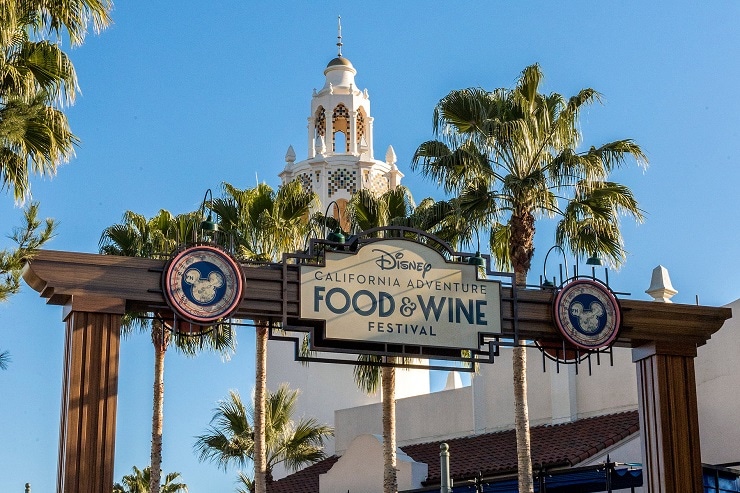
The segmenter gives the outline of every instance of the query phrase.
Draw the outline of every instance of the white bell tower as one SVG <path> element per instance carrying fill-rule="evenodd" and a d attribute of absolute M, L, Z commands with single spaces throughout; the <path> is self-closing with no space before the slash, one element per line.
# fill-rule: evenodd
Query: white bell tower
<path fill-rule="evenodd" d="M 338 27 L 338 56 L 330 61 L 324 70 L 325 80 L 324 86 L 318 91 L 314 89 L 311 101 L 311 110 L 308 120 L 308 158 L 295 163 L 296 155 L 291 145 L 287 151 L 285 168 L 279 175 L 283 184 L 299 179 L 304 187 L 318 194 L 324 209 L 334 200 L 339 208 L 332 208 L 334 217 L 338 217 L 337 210 L 346 231 L 347 219 L 344 213 L 347 202 L 352 194 L 363 189 L 369 189 L 378 195 L 399 185 L 403 175 L 396 166 L 396 156 L 392 146 L 388 147 L 385 161 L 375 160 L 373 146 L 373 120 L 370 109 L 370 100 L 367 88 L 360 91 L 355 82 L 356 70 L 348 59 L 342 56 L 341 23 Z"/>
<path fill-rule="evenodd" d="M 356 70 L 348 59 L 342 56 L 341 24 L 339 28 L 337 57 L 330 61 L 324 70 L 325 80 L 323 87 L 317 92 L 314 88 L 307 128 L 307 158 L 297 162 L 295 149 L 290 145 L 285 156 L 286 166 L 279 175 L 283 184 L 299 179 L 304 187 L 317 193 L 321 201 L 319 212 L 324 213 L 333 200 L 339 207 L 331 207 L 328 214 L 338 218 L 344 230 L 349 231 L 349 223 L 345 214 L 346 205 L 352 194 L 365 188 L 379 194 L 399 185 L 403 176 L 396 165 L 396 155 L 391 145 L 386 149 L 384 161 L 375 159 L 373 148 L 373 121 L 367 89 L 360 90 L 355 83 Z M 294 346 L 287 343 L 270 344 L 268 346 L 268 388 L 275 389 L 281 382 L 288 382 L 292 388 L 300 388 L 302 393 L 297 405 L 297 415 L 313 416 L 321 423 L 335 424 L 335 411 L 367 404 L 380 405 L 381 397 L 380 392 L 369 396 L 357 388 L 351 366 L 317 363 L 306 366 L 294 361 Z M 420 368 L 396 373 L 396 395 L 398 399 L 430 392 L 429 372 Z M 325 444 L 328 455 L 335 453 L 334 439 Z"/>

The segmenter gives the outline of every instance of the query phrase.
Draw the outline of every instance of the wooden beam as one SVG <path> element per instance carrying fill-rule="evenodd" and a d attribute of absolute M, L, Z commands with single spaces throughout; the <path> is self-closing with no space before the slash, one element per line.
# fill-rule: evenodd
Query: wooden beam
<path fill-rule="evenodd" d="M 670 343 L 678 341 L 702 346 L 732 315 L 731 309 L 722 307 L 713 307 L 624 299 L 619 299 L 622 310 L 622 327 L 615 345 L 625 347 L 638 347 L 648 342 L 655 341 Z M 552 302 L 555 294 L 552 290 L 521 289 L 517 290 L 517 311 L 519 323 L 520 337 L 527 340 L 551 340 L 560 341 L 561 337 L 553 323 Z M 513 335 L 514 304 L 511 288 L 504 288 L 502 314 L 504 319 L 503 332 L 508 335 Z"/>
<path fill-rule="evenodd" d="M 66 305 L 75 297 L 82 299 L 93 297 L 107 298 L 124 300 L 126 309 L 133 311 L 155 311 L 167 308 L 161 288 L 161 277 L 166 261 L 140 258 L 45 250 L 40 252 L 24 268 L 23 276 L 28 285 L 40 293 L 49 304 Z M 299 286 L 297 266 L 287 266 L 287 290 L 283 290 L 283 270 L 281 264 L 244 264 L 245 286 L 242 302 L 234 317 L 239 318 L 280 317 L 283 310 L 283 297 L 287 296 L 287 307 L 289 316 L 297 316 L 299 312 Z"/>
<path fill-rule="evenodd" d="M 166 308 L 161 288 L 161 273 L 166 262 L 159 260 L 46 250 L 41 252 L 25 267 L 24 280 L 52 304 L 68 304 L 74 295 L 84 298 L 93 296 L 123 299 L 128 310 Z M 622 299 L 623 322 L 617 346 L 636 347 L 652 341 L 669 342 L 679 340 L 697 345 L 703 345 L 731 315 L 730 308 L 723 308 Z M 263 318 L 282 315 L 283 300 L 288 308 L 288 316 L 295 317 L 299 315 L 299 283 L 297 266 L 289 265 L 287 271 L 287 290 L 283 290 L 283 270 L 281 264 L 243 265 L 245 288 L 243 298 L 235 318 Z M 517 294 L 517 313 L 521 338 L 529 340 L 561 340 L 552 321 L 552 290 L 530 289 L 518 289 Z M 514 302 L 511 288 L 504 288 L 502 310 L 504 335 L 513 336 Z"/>

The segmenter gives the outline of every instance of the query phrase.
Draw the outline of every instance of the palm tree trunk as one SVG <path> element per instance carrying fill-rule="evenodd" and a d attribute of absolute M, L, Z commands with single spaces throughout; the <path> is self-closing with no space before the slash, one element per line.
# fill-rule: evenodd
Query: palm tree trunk
<path fill-rule="evenodd" d="M 526 367 L 526 347 L 518 346 L 513 348 L 514 403 L 515 407 L 515 422 L 517 453 L 518 479 L 519 493 L 533 493 L 532 466 L 530 440 L 530 430 L 528 413 Z"/>
<path fill-rule="evenodd" d="M 526 276 L 530 269 L 532 259 L 534 252 L 534 247 L 533 243 L 535 231 L 535 219 L 533 215 L 525 210 L 521 211 L 517 210 L 512 216 L 510 220 L 511 230 L 509 244 L 509 251 L 510 259 L 515 273 L 516 285 L 524 287 L 526 284 Z"/>
<path fill-rule="evenodd" d="M 165 328 L 161 324 L 154 321 L 152 327 L 152 340 L 154 348 L 154 372 L 153 395 L 152 436 L 151 442 L 150 469 L 150 476 L 149 489 L 150 493 L 160 493 L 162 452 L 163 416 L 164 384 L 164 363 L 168 340 L 168 335 Z"/>
<path fill-rule="evenodd" d="M 517 451 L 518 489 L 519 493 L 533 493 L 532 465 L 530 439 L 530 429 L 527 398 L 526 355 L 526 347 L 518 346 L 513 348 L 513 360 L 512 364 L 513 372 L 515 419 L 515 427 Z M 531 213 L 525 210 L 516 210 L 511 219 L 511 232 L 509 248 L 511 260 L 515 275 L 515 288 L 526 286 L 526 280 L 534 250 L 533 242 L 535 230 L 534 217 Z"/>
<path fill-rule="evenodd" d="M 267 469 L 266 450 L 265 415 L 266 379 L 268 328 L 263 322 L 256 322 L 256 352 L 255 359 L 256 371 L 254 405 L 254 462 L 255 474 L 254 479 L 255 489 L 255 493 L 266 493 L 266 475 Z"/>
<path fill-rule="evenodd" d="M 383 367 L 381 376 L 382 394 L 383 434 L 384 480 L 384 493 L 396 493 L 398 489 L 397 481 L 396 428 L 395 375 L 395 367 Z M 392 360 L 396 358 L 388 358 Z"/>

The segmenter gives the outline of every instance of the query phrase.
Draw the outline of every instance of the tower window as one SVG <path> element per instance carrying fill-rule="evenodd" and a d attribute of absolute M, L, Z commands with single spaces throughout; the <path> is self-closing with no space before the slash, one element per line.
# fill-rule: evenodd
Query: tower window
<path fill-rule="evenodd" d="M 341 131 L 336 131 L 334 134 L 334 150 L 336 153 L 336 149 L 344 150 L 344 152 L 350 152 L 346 140 L 346 135 Z"/>
<path fill-rule="evenodd" d="M 332 149 L 335 152 L 349 152 L 350 148 L 349 134 L 350 124 L 350 113 L 344 105 L 340 103 L 334 110 L 332 117 L 333 138 Z M 342 133 L 340 145 L 337 145 L 337 138 L 339 133 Z"/>
<path fill-rule="evenodd" d="M 317 110 L 315 120 L 315 137 L 321 136 L 325 136 L 326 132 L 326 118 L 325 111 L 323 107 L 319 107 Z"/>
<path fill-rule="evenodd" d="M 362 139 L 365 134 L 365 114 L 363 108 L 360 108 L 357 113 L 357 142 L 360 143 Z"/>

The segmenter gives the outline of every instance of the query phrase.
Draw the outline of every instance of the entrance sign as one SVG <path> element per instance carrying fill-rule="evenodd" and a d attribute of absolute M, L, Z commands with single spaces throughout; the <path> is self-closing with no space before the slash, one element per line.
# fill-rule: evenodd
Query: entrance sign
<path fill-rule="evenodd" d="M 157 311 L 165 306 L 161 280 L 162 261 L 141 258 L 108 256 L 69 252 L 41 251 L 24 267 L 23 278 L 52 305 L 62 305 L 66 327 L 57 493 L 109 493 L 113 481 L 116 421 L 119 340 L 121 316 L 127 308 L 143 311 Z M 702 469 L 694 368 L 697 347 L 705 344 L 732 314 L 731 309 L 622 299 L 623 323 L 617 341 L 621 346 L 632 347 L 632 357 L 637 366 L 640 428 L 651 432 L 641 434 L 647 489 L 655 492 L 702 491 Z M 244 291 L 236 314 L 261 319 L 287 314 L 290 318 L 299 316 L 299 265 L 283 263 L 266 269 L 262 266 L 242 266 L 241 273 L 252 288 Z M 513 323 L 518 317 L 520 334 L 527 340 L 553 340 L 552 291 L 505 285 L 502 289 L 503 315 L 502 337 L 515 337 Z M 431 279 L 438 262 L 437 258 L 424 277 Z M 360 249 L 373 249 L 371 242 Z M 396 272 L 387 268 L 383 273 Z M 493 317 L 485 316 L 489 324 Z"/>
<path fill-rule="evenodd" d="M 479 333 L 496 334 L 501 333 L 501 298 L 499 282 L 478 278 L 477 266 L 449 262 L 437 251 L 421 243 L 402 239 L 386 239 L 365 244 L 357 253 L 326 252 L 324 265 L 301 265 L 300 319 L 326 320 L 325 338 L 330 339 L 464 349 L 479 348 Z"/>
<path fill-rule="evenodd" d="M 206 245 L 198 245 L 184 250 L 175 255 L 166 266 L 162 278 L 162 286 L 165 299 L 169 306 L 181 317 L 189 321 L 204 324 L 213 323 L 232 314 L 241 302 L 243 287 L 243 277 L 241 268 L 227 253 L 215 247 Z"/>
<path fill-rule="evenodd" d="M 601 283 L 595 280 L 579 279 L 566 284 L 558 294 L 554 302 L 554 318 L 558 329 L 566 340 L 577 347 L 588 350 L 593 350 L 607 347 L 616 339 L 621 323 L 621 316 L 619 304 L 613 293 Z"/>

